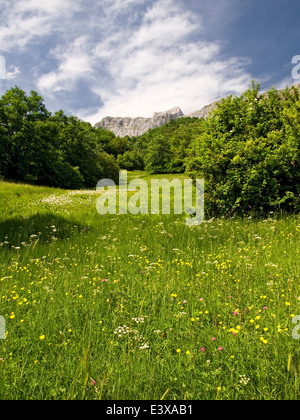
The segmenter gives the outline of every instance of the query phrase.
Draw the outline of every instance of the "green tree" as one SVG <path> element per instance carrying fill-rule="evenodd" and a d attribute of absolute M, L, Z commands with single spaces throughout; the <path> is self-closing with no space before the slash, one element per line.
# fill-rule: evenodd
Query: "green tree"
<path fill-rule="evenodd" d="M 118 155 L 117 162 L 120 168 L 129 171 L 136 170 L 140 170 L 144 169 L 144 162 L 142 154 L 138 149 L 134 149 L 130 151 L 128 151 L 123 154 Z"/>
<path fill-rule="evenodd" d="M 74 117 L 69 117 L 66 124 L 64 124 L 60 131 L 60 148 L 65 161 L 69 163 L 73 167 L 78 167 L 84 179 L 84 186 L 88 188 L 94 188 L 99 180 L 112 174 L 114 174 L 114 179 L 116 179 L 115 173 L 118 168 L 114 157 L 110 156 L 105 152 L 103 152 L 99 145 L 96 130 L 88 123 L 83 122 Z M 108 163 L 109 161 L 112 168 L 111 172 Z"/>
<path fill-rule="evenodd" d="M 295 211 L 299 202 L 299 139 L 299 108 L 299 94 L 293 94 L 288 90 L 284 92 L 278 92 L 273 89 L 263 95 L 259 93 L 259 85 L 252 84 L 252 88 L 239 97 L 229 97 L 223 100 L 218 106 L 212 117 L 207 120 L 205 132 L 192 141 L 187 160 L 187 170 L 195 177 L 204 177 L 206 182 L 206 209 L 209 214 L 218 216 L 223 215 L 227 216 L 235 214 L 247 215 L 251 214 L 258 215 L 278 210 Z"/>
<path fill-rule="evenodd" d="M 158 135 L 153 138 L 152 142 L 150 143 L 146 153 L 145 160 L 146 167 L 145 168 L 150 174 L 163 173 L 168 173 L 171 160 L 171 148 L 169 140 L 164 136 Z"/>
<path fill-rule="evenodd" d="M 95 187 L 99 180 L 110 175 L 118 181 L 118 168 L 115 158 L 103 151 L 103 146 L 107 138 L 110 140 L 115 137 L 96 130 L 89 124 L 83 122 L 74 117 L 66 117 L 62 110 L 52 115 L 47 110 L 40 95 L 32 90 L 29 97 L 21 88 L 15 87 L 6 92 L 0 100 L 0 174 L 6 178 L 27 181 L 64 188 Z M 105 139 L 101 144 L 100 137 Z"/>

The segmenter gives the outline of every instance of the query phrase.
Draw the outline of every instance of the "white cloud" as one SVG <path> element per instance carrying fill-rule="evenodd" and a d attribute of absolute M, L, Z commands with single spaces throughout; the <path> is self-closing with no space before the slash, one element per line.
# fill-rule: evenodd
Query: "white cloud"
<path fill-rule="evenodd" d="M 28 46 L 31 43 L 36 43 L 45 36 L 57 32 L 65 31 L 66 27 L 62 22 L 66 22 L 72 16 L 75 11 L 79 11 L 82 7 L 82 0 L 75 2 L 68 0 L 61 1 L 59 0 L 4 0 L 1 5 L 0 30 L 0 50 L 5 51 L 9 51 L 14 48 L 21 49 Z"/>
<path fill-rule="evenodd" d="M 121 30 L 99 43 L 93 53 L 104 62 L 111 76 L 111 85 L 102 87 L 101 82 L 92 89 L 101 97 L 104 105 L 96 115 L 88 116 L 81 115 L 93 123 L 106 116 L 151 116 L 154 111 L 162 111 L 179 105 L 185 113 L 194 111 L 222 96 L 231 93 L 240 93 L 248 87 L 251 77 L 244 69 L 246 61 L 238 58 L 220 59 L 221 45 L 217 43 L 206 43 L 201 20 L 172 0 L 158 0 L 144 15 L 140 27 L 127 29 L 124 34 Z M 195 34 L 200 38 L 204 41 L 192 41 Z"/>
<path fill-rule="evenodd" d="M 0 79 L 6 79 L 6 62 L 5 57 L 4 57 L 0 55 Z"/>
<path fill-rule="evenodd" d="M 18 67 L 16 66 L 11 66 L 10 65 L 9 70 L 12 70 L 6 73 L 6 78 L 7 80 L 11 80 L 15 78 L 21 73 Z"/>
<path fill-rule="evenodd" d="M 65 95 L 67 105 L 69 96 L 74 94 L 81 81 L 91 94 L 96 94 L 103 105 L 96 115 L 86 115 L 82 110 L 78 116 L 94 123 L 107 115 L 118 116 L 151 116 L 154 111 L 162 111 L 178 105 L 187 114 L 229 93 L 240 93 L 247 87 L 252 77 L 244 70 L 247 62 L 237 57 L 221 58 L 222 46 L 220 42 L 207 42 L 205 31 L 206 22 L 203 16 L 190 11 L 186 2 L 179 0 L 101 0 L 101 2 L 77 0 L 1 0 L 0 35 L 0 51 L 25 55 L 34 46 L 40 55 L 31 65 L 30 83 L 47 99 L 48 97 L 55 105 L 56 95 L 61 99 Z M 18 60 L 18 67 L 11 68 L 9 78 L 16 77 L 23 70 Z M 57 109 L 63 108 L 68 113 L 64 103 L 58 102 Z"/>
<path fill-rule="evenodd" d="M 51 52 L 51 54 L 59 63 L 58 69 L 43 75 L 37 80 L 37 86 L 41 93 L 52 97 L 55 92 L 72 90 L 80 79 L 86 79 L 91 81 L 94 74 L 95 74 L 96 70 L 93 65 L 93 59 L 89 52 L 89 41 L 88 36 L 84 35 L 74 40 L 74 42 L 69 45 L 55 48 Z"/>

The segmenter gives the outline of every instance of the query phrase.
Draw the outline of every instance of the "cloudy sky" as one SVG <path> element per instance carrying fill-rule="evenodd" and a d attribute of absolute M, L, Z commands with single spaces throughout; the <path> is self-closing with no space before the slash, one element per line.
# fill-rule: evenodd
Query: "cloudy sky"
<path fill-rule="evenodd" d="M 253 79 L 260 82 L 264 91 L 272 86 L 281 87 L 293 84 L 292 72 L 293 68 L 292 58 L 300 53 L 299 34 L 300 0 L 83 0 L 0 0 L 0 95 L 12 86 L 17 85 L 26 91 L 35 90 L 42 95 L 49 110 L 53 112 L 61 109 L 94 124 L 106 116 L 152 116 L 155 111 L 164 111 L 179 105 L 185 114 L 197 110 L 213 101 L 229 94 L 238 94 L 247 89 Z"/>

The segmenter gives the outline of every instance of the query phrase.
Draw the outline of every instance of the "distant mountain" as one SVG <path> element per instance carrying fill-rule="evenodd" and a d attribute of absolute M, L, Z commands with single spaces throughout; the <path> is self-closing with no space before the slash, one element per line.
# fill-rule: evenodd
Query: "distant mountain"
<path fill-rule="evenodd" d="M 126 137 L 124 136 L 134 137 L 139 136 L 145 133 L 150 129 L 160 127 L 172 120 L 176 120 L 185 116 L 192 118 L 207 118 L 211 111 L 216 108 L 217 104 L 221 102 L 221 99 L 208 105 L 199 110 L 186 115 L 184 115 L 180 108 L 176 107 L 170 110 L 163 112 L 155 112 L 152 118 L 147 118 L 139 117 L 135 118 L 123 117 L 106 117 L 96 124 L 94 128 L 103 128 L 113 132 L 117 137 Z M 300 91 L 300 84 L 293 85 Z"/>
<path fill-rule="evenodd" d="M 207 118 L 207 117 L 210 113 L 212 111 L 215 109 L 217 104 L 221 102 L 221 100 L 219 101 L 217 101 L 210 104 L 197 111 L 191 113 L 187 115 L 185 115 L 186 117 L 195 118 Z"/>
<path fill-rule="evenodd" d="M 129 136 L 132 137 L 139 136 L 145 133 L 150 129 L 160 127 L 165 124 L 172 120 L 176 120 L 184 115 L 179 107 L 176 107 L 172 109 L 164 112 L 160 112 L 154 113 L 153 118 L 147 118 L 139 117 L 135 118 L 123 117 L 106 117 L 96 124 L 94 128 L 103 128 L 112 131 L 116 136 L 121 137 Z"/>

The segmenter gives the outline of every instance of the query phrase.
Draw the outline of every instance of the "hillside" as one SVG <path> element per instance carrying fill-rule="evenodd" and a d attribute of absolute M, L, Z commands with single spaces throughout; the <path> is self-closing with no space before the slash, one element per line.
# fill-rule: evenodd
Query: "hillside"
<path fill-rule="evenodd" d="M 132 137 L 136 137 L 144 134 L 150 129 L 161 127 L 172 120 L 176 120 L 183 117 L 198 118 L 202 118 L 206 119 L 212 111 L 216 108 L 217 104 L 221 103 L 222 99 L 209 104 L 200 109 L 185 115 L 178 106 L 170 110 L 163 112 L 155 112 L 153 118 L 147 118 L 139 117 L 135 118 L 125 117 L 114 117 L 108 116 L 104 118 L 99 122 L 95 124 L 95 128 L 102 128 L 111 131 L 117 136 L 122 138 L 127 136 Z M 300 91 L 300 84 L 293 85 Z"/>
<path fill-rule="evenodd" d="M 122 117 L 107 117 L 103 119 L 95 125 L 95 128 L 103 128 L 107 130 L 112 131 L 116 136 L 121 137 L 127 137 L 125 136 L 134 137 L 139 136 L 151 129 L 162 126 L 172 120 L 176 120 L 184 115 L 179 107 L 176 107 L 172 109 L 164 112 L 155 112 L 152 118 L 146 118 L 140 117 L 136 118 Z"/>
<path fill-rule="evenodd" d="M 136 118 L 122 117 L 106 117 L 96 124 L 94 128 L 102 128 L 111 131 L 117 136 L 122 138 L 127 136 L 132 137 L 136 137 L 145 134 L 148 130 L 161 127 L 171 121 L 174 120 L 185 117 L 196 118 L 206 118 L 213 109 L 214 109 L 219 101 L 206 106 L 199 110 L 186 115 L 182 112 L 180 108 L 176 107 L 170 110 L 163 112 L 155 112 L 153 118 L 144 118 L 140 117 Z"/>

